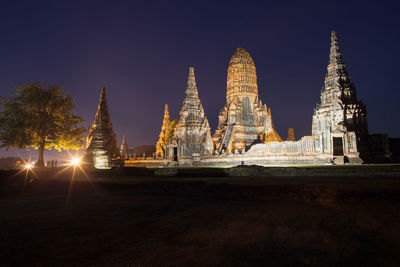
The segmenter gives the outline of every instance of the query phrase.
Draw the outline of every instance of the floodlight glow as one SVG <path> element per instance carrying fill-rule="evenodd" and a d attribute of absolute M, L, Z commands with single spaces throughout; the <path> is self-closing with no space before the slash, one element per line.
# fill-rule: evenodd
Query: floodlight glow
<path fill-rule="evenodd" d="M 80 163 L 80 159 L 78 158 L 73 158 L 71 161 L 71 165 L 76 166 L 78 166 Z"/>
<path fill-rule="evenodd" d="M 31 167 L 33 167 L 31 163 L 28 163 L 24 166 L 26 167 L 24 168 L 29 170 L 33 168 Z"/>

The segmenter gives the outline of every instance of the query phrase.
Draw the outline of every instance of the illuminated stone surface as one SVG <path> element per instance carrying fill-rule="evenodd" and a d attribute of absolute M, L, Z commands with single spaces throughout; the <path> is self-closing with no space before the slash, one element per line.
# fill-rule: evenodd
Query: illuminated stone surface
<path fill-rule="evenodd" d="M 93 123 L 88 135 L 86 143 L 86 151 L 84 161 L 94 165 L 97 168 L 111 168 L 111 159 L 119 156 L 119 150 L 117 146 L 116 136 L 113 131 L 107 104 L 106 99 L 106 92 L 105 88 L 102 88 L 100 99 L 96 115 Z"/>
<path fill-rule="evenodd" d="M 175 120 L 171 122 L 170 119 L 169 113 L 168 106 L 166 103 L 165 106 L 163 122 L 160 133 L 158 142 L 156 144 L 156 157 L 159 158 L 164 158 L 164 154 L 166 149 L 166 146 L 169 141 L 173 135 L 177 122 L 176 120 Z"/>
<path fill-rule="evenodd" d="M 187 86 L 185 93 L 185 97 L 180 112 L 180 116 L 173 135 L 167 146 L 166 153 L 166 158 L 173 161 L 179 161 L 180 164 L 185 164 L 186 161 L 198 160 L 204 156 L 211 155 L 213 146 L 210 132 L 211 130 L 202 105 L 198 96 L 198 92 L 195 79 L 194 68 L 190 66 L 189 71 Z"/>
<path fill-rule="evenodd" d="M 362 102 L 357 100 L 356 90 L 346 70 L 338 44 L 337 39 L 337 33 L 332 30 L 331 37 L 331 43 L 329 61 L 327 68 L 327 72 L 321 94 L 321 104 L 318 104 L 314 111 L 312 126 L 312 135 L 317 137 L 316 150 L 320 153 L 335 154 L 339 154 L 342 148 L 344 155 L 351 154 L 356 155 L 361 149 L 367 149 L 363 143 L 363 137 L 368 134 L 366 115 L 366 107 Z"/>
<path fill-rule="evenodd" d="M 296 141 L 294 134 L 294 129 L 292 128 L 288 128 L 288 133 L 286 141 Z"/>
<path fill-rule="evenodd" d="M 267 106 L 258 98 L 258 91 L 256 69 L 254 62 L 249 53 L 242 48 L 238 48 L 235 52 L 230 61 L 227 72 L 227 88 L 226 103 L 220 112 L 218 127 L 213 136 L 213 140 L 215 145 L 215 150 L 220 152 L 222 149 L 230 151 L 234 151 L 234 149 L 243 150 L 259 139 L 263 139 L 265 135 L 272 136 L 278 140 L 281 139 L 273 127 L 272 118 L 268 114 Z"/>
<path fill-rule="evenodd" d="M 271 110 L 264 107 L 264 111 L 258 111 L 261 104 L 257 106 L 258 99 L 256 91 L 232 93 L 232 88 L 227 92 L 227 103 L 220 114 L 218 128 L 213 137 L 216 147 L 229 148 L 228 142 L 223 140 L 228 137 L 234 135 L 236 139 L 232 144 L 240 144 L 240 138 L 248 145 L 254 137 L 245 133 L 255 133 L 254 128 L 263 142 L 254 142 L 245 153 L 236 154 L 218 153 L 213 157 L 202 159 L 201 166 L 233 166 L 243 164 L 271 165 L 282 164 L 324 164 L 331 163 L 342 164 L 346 163 L 355 164 L 361 163 L 357 142 L 363 134 L 367 133 L 365 105 L 357 101 L 355 88 L 352 84 L 343 63 L 338 45 L 336 32 L 332 32 L 330 55 L 330 60 L 324 88 L 321 93 L 321 105 L 317 106 L 313 119 L 313 129 L 312 136 L 305 136 L 296 142 L 293 134 L 289 134 L 288 141 L 283 141 L 276 132 L 272 119 Z M 232 87 L 230 81 L 232 73 L 238 72 L 235 76 L 242 76 L 241 71 L 245 69 L 250 70 L 255 76 L 255 68 L 235 68 L 235 64 L 230 64 L 228 71 L 228 88 Z M 250 66 L 254 65 L 247 55 L 241 50 L 234 53 L 240 58 L 246 57 L 248 60 L 231 60 L 231 62 L 244 62 Z M 243 108 L 245 99 L 254 99 L 254 102 L 248 101 L 253 104 L 251 109 Z M 238 125 L 244 125 L 244 133 Z M 264 128 L 257 128 L 263 124 Z M 241 102 L 242 109 L 238 108 Z M 259 114 L 258 119 L 254 114 Z M 244 79 L 247 84 L 248 79 Z M 326 146 L 321 146 L 325 142 Z M 253 84 L 252 88 L 256 88 Z"/>
<path fill-rule="evenodd" d="M 287 140 L 283 141 L 277 132 L 273 123 L 271 109 L 261 102 L 258 97 L 256 69 L 252 57 L 242 48 L 238 48 L 230 60 L 227 76 L 227 88 L 226 103 L 220 112 L 218 127 L 213 136 L 211 142 L 209 125 L 199 98 L 195 81 L 193 68 L 189 68 L 189 77 L 185 98 L 180 114 L 180 118 L 173 137 L 166 146 L 166 159 L 162 162 L 163 166 L 180 165 L 213 166 L 233 166 L 237 165 L 318 164 L 358 164 L 363 163 L 359 156 L 362 145 L 363 136 L 368 135 L 366 116 L 366 107 L 362 102 L 357 100 L 355 87 L 351 82 L 344 65 L 338 45 L 336 32 L 332 32 L 331 39 L 330 58 L 325 79 L 325 85 L 321 92 L 321 102 L 314 110 L 312 129 L 312 136 L 305 136 L 296 142 L 293 128 L 289 128 Z"/>
<path fill-rule="evenodd" d="M 264 139 L 264 143 L 278 142 L 282 142 L 282 140 L 281 138 L 276 131 L 274 124 L 272 120 L 272 115 L 271 110 L 269 107 L 267 117 L 268 115 L 268 123 L 270 126 L 271 127 L 267 128 Z"/>
<path fill-rule="evenodd" d="M 256 69 L 254 62 L 249 53 L 245 49 L 241 48 L 237 48 L 229 63 L 227 74 L 227 103 L 230 103 L 237 96 L 241 102 L 245 97 L 249 98 L 250 102 L 252 103 L 258 100 L 258 91 Z"/>
<path fill-rule="evenodd" d="M 126 136 L 127 135 L 123 134 L 122 140 L 120 148 L 120 154 L 122 158 L 128 157 L 128 144 L 126 140 Z"/>

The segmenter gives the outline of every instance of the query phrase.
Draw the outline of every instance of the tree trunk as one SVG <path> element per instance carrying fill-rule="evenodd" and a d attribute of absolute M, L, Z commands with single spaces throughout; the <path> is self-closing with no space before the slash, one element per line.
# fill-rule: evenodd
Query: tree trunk
<path fill-rule="evenodd" d="M 45 167 L 43 153 L 44 155 L 44 146 L 40 146 L 39 149 L 39 155 L 38 160 L 36 164 L 36 166 L 40 168 L 44 168 Z"/>

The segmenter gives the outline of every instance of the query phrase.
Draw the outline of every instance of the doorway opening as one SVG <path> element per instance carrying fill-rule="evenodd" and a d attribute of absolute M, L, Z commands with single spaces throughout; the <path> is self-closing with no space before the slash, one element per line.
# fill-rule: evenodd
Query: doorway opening
<path fill-rule="evenodd" d="M 344 155 L 343 150 L 343 138 L 339 137 L 333 137 L 333 156 L 342 156 Z"/>
<path fill-rule="evenodd" d="M 177 147 L 174 147 L 173 152 L 173 160 L 176 161 L 178 160 L 177 149 Z"/>

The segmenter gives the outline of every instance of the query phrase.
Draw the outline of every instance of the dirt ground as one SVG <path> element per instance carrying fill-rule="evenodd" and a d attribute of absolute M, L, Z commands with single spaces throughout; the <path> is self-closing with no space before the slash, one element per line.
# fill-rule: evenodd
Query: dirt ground
<path fill-rule="evenodd" d="M 24 175 L 12 175 L 0 172 L 0 265 L 5 266 L 235 266 L 295 266 L 299 265 L 322 266 L 400 266 L 400 182 L 398 177 L 378 178 L 318 178 L 296 177 L 292 178 L 210 177 L 115 177 L 110 173 L 76 177 L 71 185 L 70 172 L 62 175 L 39 174 L 34 180 L 24 179 Z"/>

